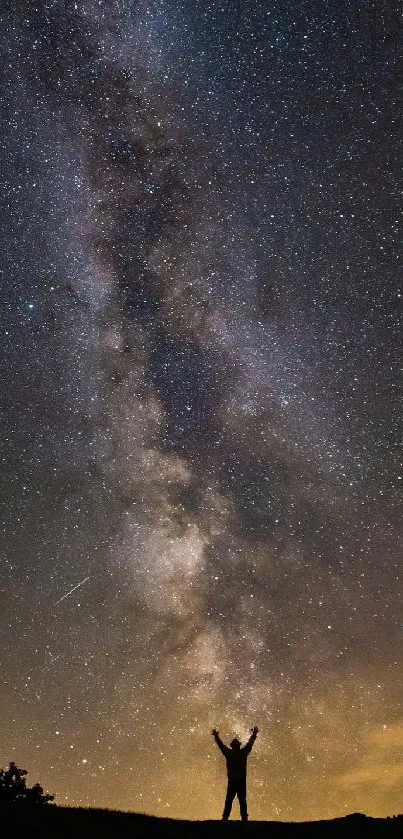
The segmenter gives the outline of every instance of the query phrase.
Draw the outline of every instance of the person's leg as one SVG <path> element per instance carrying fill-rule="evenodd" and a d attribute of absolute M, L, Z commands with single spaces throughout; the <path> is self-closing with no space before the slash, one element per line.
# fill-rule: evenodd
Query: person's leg
<path fill-rule="evenodd" d="M 236 794 L 236 787 L 231 779 L 228 779 L 228 783 L 226 796 L 222 820 L 227 821 L 229 817 L 231 810 L 233 801 Z"/>
<path fill-rule="evenodd" d="M 242 821 L 245 822 L 248 820 L 247 805 L 246 794 L 246 779 L 241 779 L 237 785 L 237 794 L 239 802 L 241 818 Z"/>

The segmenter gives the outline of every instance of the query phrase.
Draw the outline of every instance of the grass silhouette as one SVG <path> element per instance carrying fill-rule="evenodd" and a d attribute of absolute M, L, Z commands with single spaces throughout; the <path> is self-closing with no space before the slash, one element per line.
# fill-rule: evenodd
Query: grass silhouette
<path fill-rule="evenodd" d="M 238 821 L 231 821 L 225 824 L 219 821 L 190 821 L 159 818 L 140 814 L 98 809 L 61 807 L 49 805 L 45 806 L 2 804 L 0 808 L 0 823 L 4 831 L 2 835 L 22 839 L 36 837 L 43 839 L 115 839 L 122 837 L 169 839 L 186 839 L 190 837 L 197 839 L 221 839 L 225 837 L 250 837 L 254 839 L 316 839 L 358 837 L 403 837 L 403 815 L 385 819 L 370 818 L 360 814 L 353 814 L 344 818 L 318 822 L 295 823 L 251 821 L 244 825 Z"/>

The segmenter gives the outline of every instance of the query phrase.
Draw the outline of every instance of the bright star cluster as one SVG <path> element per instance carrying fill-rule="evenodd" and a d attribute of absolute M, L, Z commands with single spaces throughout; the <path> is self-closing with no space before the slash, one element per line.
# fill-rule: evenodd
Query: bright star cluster
<path fill-rule="evenodd" d="M 402 507 L 402 245 L 401 14 L 398 3 L 363 0 L 244 0 L 104 0 L 5 2 L 0 38 L 4 72 L 0 96 L 2 119 L 1 342 L 2 440 L 0 600 L 3 642 L 0 765 L 14 759 L 62 803 L 118 808 L 184 818 L 219 818 L 225 771 L 209 731 L 217 726 L 223 738 L 246 737 L 255 723 L 261 731 L 249 762 L 250 818 L 294 820 L 330 817 L 356 811 L 382 816 L 403 811 Z"/>

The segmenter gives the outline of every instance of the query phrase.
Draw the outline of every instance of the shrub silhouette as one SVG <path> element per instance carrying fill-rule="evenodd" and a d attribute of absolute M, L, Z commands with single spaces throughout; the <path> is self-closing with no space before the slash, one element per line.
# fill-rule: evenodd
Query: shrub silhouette
<path fill-rule="evenodd" d="M 14 762 L 10 762 L 8 769 L 0 769 L 0 802 L 17 803 L 25 802 L 35 804 L 46 804 L 54 799 L 53 795 L 44 794 L 42 786 L 37 782 L 32 788 L 26 786 L 26 779 L 27 771 L 24 769 L 19 769 Z"/>

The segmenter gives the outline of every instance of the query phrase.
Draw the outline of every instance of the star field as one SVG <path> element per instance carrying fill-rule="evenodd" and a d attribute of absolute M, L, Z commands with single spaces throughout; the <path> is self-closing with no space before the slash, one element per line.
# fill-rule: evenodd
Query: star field
<path fill-rule="evenodd" d="M 350 0 L 251 1 L 133 0 L 22 1 L 3 4 L 1 112 L 1 322 L 2 438 L 0 606 L 3 638 L 1 761 L 14 760 L 61 803 L 111 807 L 185 818 L 219 818 L 225 778 L 209 731 L 244 740 L 255 723 L 261 731 L 249 763 L 250 818 L 296 820 L 330 817 L 356 811 L 382 816 L 403 811 L 402 582 L 402 201 L 401 12 L 397 3 Z"/>

